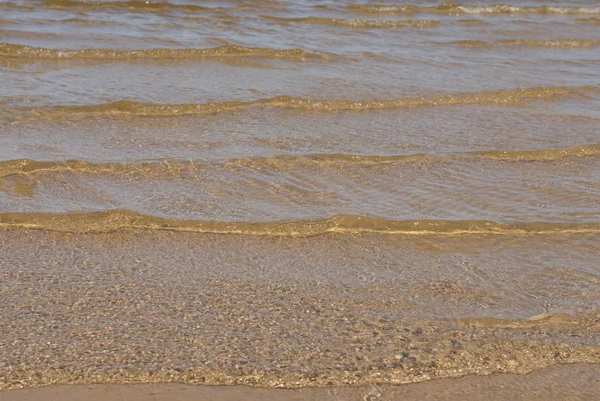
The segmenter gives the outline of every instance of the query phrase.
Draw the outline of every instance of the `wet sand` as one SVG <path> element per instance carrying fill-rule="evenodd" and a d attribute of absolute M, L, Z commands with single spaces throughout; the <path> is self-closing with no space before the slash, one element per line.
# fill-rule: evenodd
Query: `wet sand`
<path fill-rule="evenodd" d="M 374 384 L 362 387 L 343 387 L 288 389 L 269 389 L 238 386 L 195 386 L 176 384 L 84 385 L 54 386 L 35 389 L 19 390 L 1 393 L 2 401 L 73 401 L 77 400 L 100 401 L 118 400 L 143 401 L 199 401 L 262 400 L 266 401 L 341 400 L 348 401 L 395 400 L 416 401 L 420 400 L 437 401 L 478 401 L 483 399 L 491 401 L 519 400 L 528 401 L 544 400 L 549 401 L 589 401 L 597 399 L 600 389 L 600 365 L 558 365 L 557 366 L 526 375 L 498 374 L 431 381 L 400 386 L 380 385 Z"/>

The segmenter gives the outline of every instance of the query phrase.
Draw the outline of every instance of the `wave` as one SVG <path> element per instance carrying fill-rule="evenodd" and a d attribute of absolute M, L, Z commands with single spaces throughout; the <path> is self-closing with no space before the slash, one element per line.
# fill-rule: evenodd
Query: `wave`
<path fill-rule="evenodd" d="M 52 39 L 61 39 L 61 34 L 49 33 L 37 32 L 25 31 L 9 29 L 0 29 L 0 38 L 6 39 L 8 38 L 31 39 L 39 40 Z"/>
<path fill-rule="evenodd" d="M 486 48 L 500 46 L 543 47 L 561 49 L 589 49 L 595 47 L 600 46 L 600 40 L 567 39 L 543 40 L 515 39 L 517 40 L 503 40 L 495 42 L 489 42 L 474 40 L 465 40 L 454 42 L 458 45 L 467 47 Z"/>
<path fill-rule="evenodd" d="M 492 328 L 512 329 L 527 328 L 532 328 L 542 326 L 572 326 L 577 325 L 582 322 L 575 316 L 564 314 L 557 313 L 553 314 L 542 314 L 534 316 L 528 318 L 514 319 L 484 318 L 461 318 L 452 320 L 457 324 L 471 327 Z"/>
<path fill-rule="evenodd" d="M 324 112 L 381 110 L 387 109 L 444 106 L 480 105 L 513 106 L 521 106 L 527 102 L 534 101 L 555 101 L 562 98 L 574 96 L 585 96 L 585 92 L 594 92 L 599 90 L 593 85 L 586 87 L 540 87 L 493 91 L 488 91 L 429 97 L 415 97 L 379 100 L 355 100 L 315 99 L 285 96 L 280 96 L 249 101 L 232 101 L 192 104 L 165 104 L 145 103 L 122 100 L 110 103 L 78 106 L 57 106 L 26 108 L 19 108 L 6 111 L 10 114 L 46 118 L 82 115 L 122 115 L 147 116 L 204 115 L 233 110 L 265 107 Z"/>
<path fill-rule="evenodd" d="M 290 155 L 278 155 L 270 157 L 256 157 L 229 159 L 221 162 L 231 165 L 251 166 L 262 165 L 266 166 L 275 165 L 299 166 L 303 164 L 339 164 L 368 165 L 445 160 L 449 158 L 461 160 L 465 160 L 482 158 L 497 161 L 520 162 L 554 161 L 569 157 L 580 157 L 600 155 L 600 144 L 591 144 L 565 148 L 512 151 L 506 150 L 492 150 L 438 154 L 428 153 L 418 153 L 398 155 L 380 155 L 328 154 L 323 153 L 294 156 Z M 8 177 L 13 175 L 68 171 L 91 174 L 127 174 L 138 173 L 142 174 L 147 178 L 169 176 L 196 169 L 202 162 L 167 159 L 126 164 L 122 163 L 96 163 L 80 160 L 54 161 L 41 161 L 29 159 L 17 159 L 13 160 L 0 161 L 0 178 Z"/>
<path fill-rule="evenodd" d="M 295 61 L 309 59 L 329 60 L 340 57 L 330 53 L 313 53 L 299 49 L 280 49 L 238 46 L 234 45 L 225 45 L 212 48 L 192 49 L 178 49 L 166 48 L 131 50 L 91 49 L 72 50 L 64 49 L 52 49 L 4 43 L 0 43 L 0 56 L 5 57 L 23 59 L 48 60 L 112 60 L 116 61 L 137 60 L 153 60 L 196 59 L 222 57 L 257 57 Z"/>
<path fill-rule="evenodd" d="M 36 9 L 32 6 L 28 6 L 21 4 L 11 3 L 13 2 L 2 1 L 4 2 L 0 2 L 0 8 L 12 10 L 28 12 L 33 11 Z M 9 21 L 7 20 L 1 20 L 4 21 Z"/>
<path fill-rule="evenodd" d="M 58 172 L 71 171 L 86 174 L 128 174 L 142 171 L 145 177 L 150 178 L 175 174 L 176 169 L 180 171 L 194 164 L 190 162 L 164 160 L 153 162 L 140 162 L 132 164 L 106 163 L 96 163 L 80 160 L 54 161 L 42 161 L 27 159 L 17 159 L 13 160 L 0 161 L 0 178 L 4 178 L 16 175 L 23 175 L 36 174 L 48 172 Z"/>
<path fill-rule="evenodd" d="M 178 11 L 190 13 L 199 13 L 213 10 L 213 8 L 192 4 L 177 4 L 161 1 L 131 0 L 119 1 L 102 1 L 68 0 L 41 0 L 38 5 L 46 8 L 55 9 L 81 9 L 86 11 L 99 10 L 120 10 L 132 12 L 159 12 Z"/>
<path fill-rule="evenodd" d="M 527 150 L 517 151 L 493 150 L 474 152 L 471 154 L 483 156 L 487 159 L 509 161 L 526 161 L 530 162 L 537 161 L 555 161 L 567 157 L 580 156 L 578 157 L 600 155 L 600 144 L 589 144 L 591 145 L 575 146 L 575 147 L 551 149 Z"/>
<path fill-rule="evenodd" d="M 502 15 L 523 14 L 558 15 L 600 15 L 600 6 L 569 6 L 549 5 L 533 6 L 501 4 L 487 5 L 476 5 L 446 4 L 431 6 L 401 5 L 375 5 L 353 4 L 346 7 L 350 11 L 365 13 L 404 14 L 426 13 L 460 15 L 496 14 Z M 178 12 L 194 14 L 212 12 L 224 9 L 220 7 L 204 6 L 196 4 L 178 4 L 160 1 L 131 0 L 115 1 L 58 0 L 44 0 L 35 2 L 35 6 L 10 3 L 0 3 L 0 7 L 28 11 L 35 11 L 41 7 L 50 9 L 92 11 L 104 11 L 108 10 L 150 13 L 161 13 Z M 272 5 L 278 3 L 268 2 Z"/>
<path fill-rule="evenodd" d="M 188 220 L 176 220 L 140 214 L 130 210 L 121 209 L 98 212 L 60 214 L 44 213 L 0 213 L 0 228 L 8 228 L 39 229 L 51 231 L 78 233 L 102 233 L 123 230 L 162 230 L 222 234 L 231 234 L 261 236 L 311 236 L 328 233 L 371 233 L 421 235 L 442 234 L 447 235 L 470 234 L 499 234 L 512 235 L 547 234 L 600 233 L 600 223 L 564 223 L 540 222 L 505 224 L 482 220 L 412 220 L 404 221 L 349 215 L 340 215 L 318 220 L 303 220 L 272 222 L 235 222 Z"/>
<path fill-rule="evenodd" d="M 523 14 L 560 15 L 577 15 L 600 14 L 600 7 L 578 6 L 553 6 L 549 5 L 537 6 L 526 6 L 499 4 L 483 6 L 454 4 L 450 5 L 447 4 L 434 6 L 422 6 L 406 5 L 400 6 L 378 5 L 360 5 L 357 4 L 346 7 L 352 11 L 366 13 L 401 14 L 430 13 L 440 14 L 463 15 L 496 14 L 502 15 Z"/>
<path fill-rule="evenodd" d="M 288 22 L 299 22 L 332 25 L 345 27 L 362 29 L 383 28 L 396 28 L 403 27 L 426 28 L 434 27 L 439 25 L 441 21 L 429 20 L 415 20 L 393 21 L 375 20 L 353 19 L 326 18 L 322 17 L 312 17 L 289 18 L 273 16 L 263 16 L 263 18 L 285 23 Z"/>
<path fill-rule="evenodd" d="M 600 17 L 590 17 L 586 18 L 580 18 L 576 19 L 577 22 L 585 24 L 596 24 L 600 25 Z"/>

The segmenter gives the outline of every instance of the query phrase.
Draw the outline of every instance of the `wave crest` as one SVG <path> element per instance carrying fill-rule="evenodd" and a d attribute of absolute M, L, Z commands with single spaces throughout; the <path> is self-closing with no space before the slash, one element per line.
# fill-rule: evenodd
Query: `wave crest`
<path fill-rule="evenodd" d="M 543 222 L 502 224 L 491 221 L 475 220 L 452 221 L 448 220 L 414 220 L 404 221 L 349 215 L 339 215 L 319 220 L 303 220 L 276 222 L 235 222 L 176 220 L 140 214 L 129 210 L 113 210 L 100 212 L 63 214 L 37 213 L 0 213 L 0 228 L 11 228 L 40 229 L 51 231 L 82 233 L 98 233 L 129 229 L 182 231 L 204 233 L 264 236 L 311 236 L 328 233 L 373 233 L 419 235 L 441 234 L 446 235 L 471 234 L 505 234 L 512 235 L 545 234 L 600 233 L 600 223 L 559 223 Z"/>
<path fill-rule="evenodd" d="M 541 6 L 524 6 L 500 4 L 483 6 L 454 4 L 450 5 L 427 6 L 419 6 L 409 5 L 399 6 L 377 5 L 351 5 L 347 8 L 352 11 L 364 13 L 401 14 L 429 13 L 440 14 L 463 15 L 496 14 L 502 15 L 521 14 L 564 15 L 577 15 L 600 14 L 600 7 L 554 6 L 545 5 Z"/>
<path fill-rule="evenodd" d="M 492 160 L 512 162 L 535 162 L 554 161 L 569 157 L 580 157 L 600 155 L 600 143 L 564 148 L 524 150 L 517 151 L 511 150 L 491 150 L 440 154 L 428 153 L 419 153 L 395 155 L 370 155 L 327 153 L 299 155 L 277 155 L 269 157 L 255 157 L 231 159 L 212 163 L 226 163 L 231 165 L 266 166 L 286 166 L 293 167 L 307 164 L 340 165 L 344 164 L 359 165 L 369 165 L 414 162 L 433 162 L 437 160 L 445 160 L 449 158 L 461 160 L 467 160 L 481 158 Z M 34 174 L 48 172 L 73 171 L 84 174 L 130 174 L 138 171 L 148 178 L 177 174 L 196 169 L 200 164 L 204 169 L 207 163 L 167 159 L 141 162 L 130 164 L 108 163 L 94 163 L 82 160 L 52 161 L 42 161 L 27 159 L 16 159 L 12 160 L 0 161 L 0 178 L 21 174 Z"/>
<path fill-rule="evenodd" d="M 177 49 L 167 48 L 132 50 L 90 49 L 73 50 L 65 49 L 52 49 L 4 43 L 0 43 L 0 56 L 22 59 L 53 60 L 112 60 L 116 61 L 137 60 L 150 60 L 195 59 L 225 57 L 257 57 L 295 61 L 307 59 L 330 60 L 339 56 L 329 53 L 313 53 L 300 49 L 281 49 L 237 46 L 233 45 L 225 45 L 212 48 L 192 49 Z"/>
<path fill-rule="evenodd" d="M 319 112 L 358 111 L 444 106 L 486 105 L 505 106 L 519 106 L 532 101 L 552 101 L 571 96 L 586 96 L 586 92 L 598 91 L 597 87 L 539 87 L 457 94 L 426 97 L 417 97 L 377 100 L 358 100 L 316 99 L 287 96 L 279 96 L 248 101 L 233 101 L 181 104 L 159 104 L 120 100 L 112 103 L 78 106 L 60 106 L 25 108 L 6 110 L 9 114 L 25 117 L 48 118 L 83 115 L 120 115 L 153 116 L 202 115 L 234 110 L 266 107 Z"/>

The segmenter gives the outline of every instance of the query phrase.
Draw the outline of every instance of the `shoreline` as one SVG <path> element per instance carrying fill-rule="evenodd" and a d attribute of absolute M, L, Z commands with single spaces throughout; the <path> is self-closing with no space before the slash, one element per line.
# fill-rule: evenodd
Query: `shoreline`
<path fill-rule="evenodd" d="M 72 401 L 76 400 L 101 401 L 116 400 L 147 401 L 179 401 L 198 400 L 227 401 L 241 399 L 263 401 L 296 400 L 393 400 L 400 399 L 404 401 L 429 399 L 429 401 L 476 400 L 486 399 L 488 401 L 513 399 L 526 400 L 590 400 L 600 392 L 600 364 L 560 364 L 523 375 L 510 373 L 497 373 L 482 376 L 472 375 L 455 378 L 440 379 L 402 385 L 374 384 L 357 387 L 308 387 L 293 389 L 283 389 L 241 386 L 192 385 L 175 383 L 154 384 L 125 384 L 61 385 L 0 391 L 0 400 L 5 401 Z"/>

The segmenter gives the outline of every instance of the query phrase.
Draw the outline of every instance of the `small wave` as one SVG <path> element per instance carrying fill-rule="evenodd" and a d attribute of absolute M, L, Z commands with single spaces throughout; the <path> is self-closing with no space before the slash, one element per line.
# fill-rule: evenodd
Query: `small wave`
<path fill-rule="evenodd" d="M 397 28 L 401 27 L 428 28 L 438 26 L 441 22 L 433 20 L 415 20 L 393 21 L 375 20 L 353 19 L 323 18 L 325 17 L 310 17 L 290 18 L 271 16 L 264 16 L 264 18 L 281 22 L 300 22 L 318 24 L 322 24 L 339 26 L 351 28 L 363 29 L 384 28 Z"/>
<path fill-rule="evenodd" d="M 132 0 L 116 1 L 55 0 L 43 0 L 39 2 L 39 6 L 52 9 L 70 10 L 77 9 L 86 11 L 107 10 L 120 10 L 132 12 L 153 12 L 155 13 L 173 11 L 178 11 L 190 13 L 198 13 L 210 11 L 213 8 L 192 4 L 177 4 L 160 1 Z"/>
<path fill-rule="evenodd" d="M 7 38 L 30 39 L 40 40 L 53 39 L 59 39 L 62 37 L 58 34 L 50 33 L 35 32 L 18 30 L 8 29 L 0 29 L 0 38 L 7 39 Z"/>
<path fill-rule="evenodd" d="M 543 40 L 516 39 L 514 40 L 505 40 L 494 42 L 488 42 L 473 40 L 464 40 L 455 42 L 457 45 L 476 48 L 487 48 L 501 46 L 542 47 L 560 49 L 588 49 L 600 46 L 600 40 L 567 39 Z"/>
<path fill-rule="evenodd" d="M 430 7 L 425 7 L 410 5 L 395 6 L 385 5 L 372 5 L 354 4 L 347 6 L 347 9 L 351 11 L 364 13 L 389 14 L 414 14 L 420 12 L 426 8 L 432 8 Z"/>
<path fill-rule="evenodd" d="M 194 59 L 228 57 L 257 57 L 295 61 L 309 59 L 330 60 L 339 56 L 329 53 L 313 53 L 299 49 L 279 49 L 226 45 L 212 48 L 194 49 L 177 49 L 167 48 L 132 50 L 91 49 L 71 50 L 52 49 L 4 43 L 0 43 L 0 56 L 5 57 L 23 59 L 48 60 L 112 60 L 116 61 L 137 60 L 153 60 Z"/>
<path fill-rule="evenodd" d="M 4 2 L 0 2 L 0 8 L 19 11 L 26 12 L 36 11 L 35 10 L 35 8 L 31 6 L 27 6 L 22 4 L 17 4 L 12 2 L 2 1 Z"/>
<path fill-rule="evenodd" d="M 191 162 L 166 160 L 151 162 L 141 162 L 130 164 L 108 163 L 94 163 L 82 160 L 52 161 L 42 161 L 27 159 L 16 159 L 14 160 L 0 161 L 0 178 L 9 177 L 15 175 L 27 175 L 54 172 L 61 172 L 70 171 L 82 174 L 117 174 L 121 176 L 135 174 L 139 173 L 148 179 L 169 176 L 176 174 L 183 171 L 192 171 L 195 165 Z"/>
<path fill-rule="evenodd" d="M 450 220 L 415 220 L 401 221 L 350 215 L 339 215 L 319 220 L 302 220 L 275 222 L 234 222 L 187 220 L 176 220 L 140 214 L 129 210 L 112 210 L 99 212 L 59 214 L 43 213 L 0 213 L 0 228 L 42 229 L 42 230 L 79 233 L 99 233 L 133 229 L 150 230 L 166 230 L 204 233 L 264 236 L 311 236 L 328 233 L 372 233 L 420 235 L 442 234 L 447 235 L 470 234 L 497 234 L 512 235 L 547 234 L 600 233 L 600 223 L 559 223 L 545 222 L 502 224 L 491 221 L 477 220 L 454 221 Z"/>
<path fill-rule="evenodd" d="M 548 5 L 538 6 L 527 6 L 509 5 L 501 4 L 484 6 L 466 5 L 455 4 L 453 5 L 423 6 L 406 5 L 400 6 L 376 5 L 351 5 L 347 8 L 352 11 L 364 13 L 395 14 L 404 14 L 427 13 L 457 15 L 482 15 L 495 14 L 502 15 L 525 14 L 558 15 L 577 15 L 600 14 L 600 7 L 552 6 Z"/>
<path fill-rule="evenodd" d="M 583 96 L 585 92 L 597 91 L 598 87 L 540 87 L 493 91 L 488 91 L 431 97 L 417 97 L 381 100 L 353 100 L 315 99 L 286 96 L 280 96 L 249 101 L 233 101 L 192 104 L 165 104 L 145 103 L 122 100 L 110 103 L 80 106 L 58 106 L 27 108 L 5 110 L 10 114 L 49 118 L 78 115 L 124 115 L 149 116 L 202 115 L 234 110 L 261 107 L 268 107 L 323 112 L 350 111 L 361 111 L 421 107 L 473 105 L 519 106 L 529 101 L 553 101 L 570 96 Z"/>
<path fill-rule="evenodd" d="M 481 318 L 465 318 L 453 320 L 460 325 L 465 325 L 471 327 L 493 328 L 512 329 L 533 328 L 543 326 L 572 326 L 577 325 L 581 322 L 577 317 L 565 314 L 541 314 L 529 318 L 515 319 Z"/>
<path fill-rule="evenodd" d="M 460 41 L 455 41 L 454 44 L 465 47 L 478 48 L 486 48 L 491 46 L 488 42 L 477 40 L 458 40 Z"/>
<path fill-rule="evenodd" d="M 587 18 L 579 18 L 575 20 L 578 22 L 584 24 L 591 24 L 600 25 L 600 17 L 591 17 Z"/>
<path fill-rule="evenodd" d="M 491 23 L 487 21 L 486 20 L 474 18 L 469 18 L 471 19 L 460 19 L 455 21 L 455 23 L 462 25 L 472 26 L 475 25 L 488 25 Z"/>
<path fill-rule="evenodd" d="M 370 165 L 415 162 L 427 162 L 444 161 L 448 159 L 468 160 L 482 158 L 494 161 L 523 162 L 533 162 L 554 161 L 569 157 L 583 157 L 600 155 L 600 144 L 593 144 L 564 148 L 513 151 L 505 150 L 493 150 L 439 154 L 429 153 L 418 153 L 398 155 L 362 155 L 333 153 L 329 154 L 324 153 L 293 156 L 289 155 L 279 155 L 268 157 L 255 157 L 228 159 L 212 164 L 225 163 L 229 165 L 252 166 L 281 166 L 288 167 L 301 166 L 305 164 L 340 165 L 344 164 L 359 165 Z M 72 171 L 84 174 L 114 174 L 125 175 L 138 173 L 148 178 L 171 176 L 191 171 L 201 167 L 205 169 L 210 162 L 201 162 L 167 159 L 126 164 L 116 163 L 95 163 L 82 160 L 52 161 L 42 161 L 27 159 L 17 159 L 13 160 L 0 161 L 0 178 L 21 174 L 27 175 L 48 172 Z"/>
<path fill-rule="evenodd" d="M 508 161 L 553 161 L 562 159 L 566 157 L 570 157 L 579 156 L 579 157 L 600 155 L 600 144 L 592 144 L 590 145 L 578 146 L 566 148 L 513 151 L 501 150 L 494 150 L 475 152 L 471 154 L 479 155 L 488 159 Z"/>

